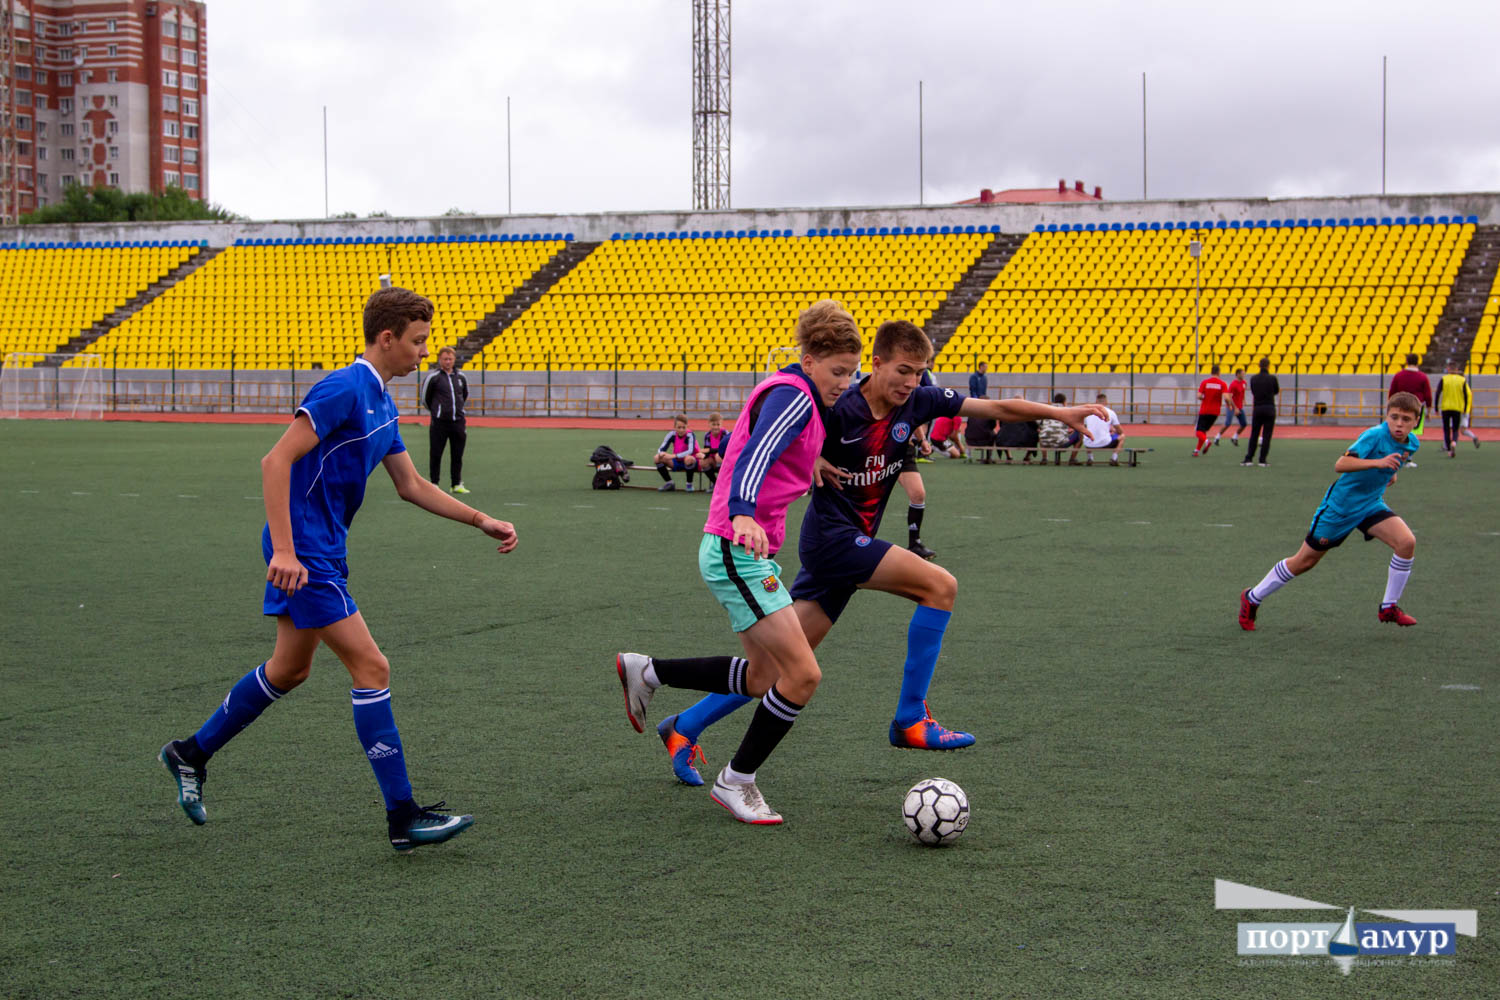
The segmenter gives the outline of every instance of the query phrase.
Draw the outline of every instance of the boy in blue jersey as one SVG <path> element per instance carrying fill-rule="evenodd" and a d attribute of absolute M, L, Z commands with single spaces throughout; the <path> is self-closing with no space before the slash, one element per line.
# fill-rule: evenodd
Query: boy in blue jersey
<path fill-rule="evenodd" d="M 386 288 L 371 295 L 364 308 L 365 352 L 354 363 L 327 376 L 308 392 L 289 427 L 261 463 L 266 520 L 261 546 L 268 565 L 262 611 L 276 618 L 277 636 L 273 656 L 241 678 L 195 735 L 167 743 L 158 756 L 176 782 L 179 805 L 195 825 L 207 822 L 203 796 L 207 760 L 273 703 L 307 679 L 316 647 L 325 643 L 347 667 L 353 681 L 351 696 L 355 729 L 385 799 L 389 840 L 398 852 L 445 841 L 472 825 L 472 817 L 443 815 L 442 804 L 417 806 L 407 776 L 402 745 L 390 706 L 389 663 L 376 644 L 349 591 L 345 558 L 347 530 L 363 500 L 366 481 L 376 465 L 384 465 L 400 497 L 434 514 L 472 525 L 500 542 L 499 552 L 513 551 L 518 541 L 513 526 L 469 507 L 417 473 L 397 429 L 398 411 L 385 385 L 391 378 L 411 373 L 426 355 L 433 309 L 431 301 L 404 289 Z"/>
<path fill-rule="evenodd" d="M 1277 563 L 1261 582 L 1240 594 L 1239 624 L 1243 630 L 1255 630 L 1259 605 L 1272 593 L 1315 566 L 1329 550 L 1338 546 L 1357 528 L 1367 540 L 1378 539 L 1391 547 L 1394 553 L 1389 565 L 1386 589 L 1378 613 L 1378 621 L 1410 627 L 1418 622 L 1397 605 L 1413 566 L 1415 539 L 1410 527 L 1383 502 L 1384 489 L 1396 482 L 1398 469 L 1409 461 L 1420 445 L 1413 431 L 1422 415 L 1422 403 L 1412 394 L 1399 392 L 1389 397 L 1385 422 L 1365 430 L 1333 466 L 1340 477 L 1327 489 L 1298 553 Z"/>
<path fill-rule="evenodd" d="M 916 426 L 943 415 L 1011 422 L 1051 417 L 1080 430 L 1087 415 L 1103 417 L 1103 408 L 1094 405 L 1059 407 L 1017 399 L 976 399 L 950 389 L 921 384 L 934 350 L 924 331 L 907 321 L 889 321 L 879 328 L 874 342 L 871 374 L 843 394 L 831 409 L 817 479 L 801 529 L 799 548 L 801 569 L 789 592 L 810 646 L 816 650 L 857 589 L 878 590 L 909 598 L 918 603 L 909 625 L 903 683 L 889 733 L 890 744 L 903 749 L 953 750 L 973 744 L 974 736 L 936 724 L 927 709 L 926 698 L 958 589 L 951 573 L 906 548 L 875 537 L 896 480 L 904 471 L 907 443 Z M 671 755 L 674 773 L 688 785 L 702 781 L 692 765 L 703 729 L 747 701 L 732 695 L 711 695 L 681 714 L 664 721 L 660 733 Z"/>

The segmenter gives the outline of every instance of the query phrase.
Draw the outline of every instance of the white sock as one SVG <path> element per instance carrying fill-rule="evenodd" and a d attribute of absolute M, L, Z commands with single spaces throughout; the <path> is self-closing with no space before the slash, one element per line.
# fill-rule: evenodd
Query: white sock
<path fill-rule="evenodd" d="M 743 774 L 734 770 L 731 766 L 726 765 L 721 774 L 722 779 L 729 784 L 742 785 L 754 783 L 755 777 L 755 773 L 747 774 Z"/>
<path fill-rule="evenodd" d="M 654 668 L 654 660 L 649 662 L 642 675 L 644 682 L 653 690 L 661 686 L 661 683 Z"/>
<path fill-rule="evenodd" d="M 1119 450 L 1114 450 L 1111 455 L 1111 459 L 1117 461 L 1119 456 Z"/>
<path fill-rule="evenodd" d="M 1248 598 L 1252 604 L 1259 605 L 1267 597 L 1292 580 L 1294 576 L 1286 566 L 1286 561 L 1282 560 L 1275 565 L 1262 581 L 1249 591 Z"/>
<path fill-rule="evenodd" d="M 1380 607 L 1385 608 L 1398 602 L 1412 570 L 1413 559 L 1405 559 L 1394 554 L 1389 563 L 1387 583 L 1384 597 Z"/>

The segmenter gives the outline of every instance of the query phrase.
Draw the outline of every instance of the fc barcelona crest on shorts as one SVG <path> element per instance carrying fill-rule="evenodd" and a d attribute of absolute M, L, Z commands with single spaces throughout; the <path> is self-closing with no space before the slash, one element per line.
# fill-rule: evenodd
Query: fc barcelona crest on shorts
<path fill-rule="evenodd" d="M 766 578 L 762 581 L 762 586 L 765 592 L 770 593 L 776 593 L 780 588 L 780 583 L 777 577 L 773 575 Z"/>

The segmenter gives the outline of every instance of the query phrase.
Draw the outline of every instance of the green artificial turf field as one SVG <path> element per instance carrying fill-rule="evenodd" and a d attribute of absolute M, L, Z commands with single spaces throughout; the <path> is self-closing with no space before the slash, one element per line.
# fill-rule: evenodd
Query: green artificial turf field
<path fill-rule="evenodd" d="M 1236 627 L 1236 595 L 1296 548 L 1331 473 L 1337 442 L 1277 441 L 1269 469 L 1241 468 L 1228 448 L 1191 461 L 1186 440 L 1160 441 L 1136 470 L 923 465 L 930 493 L 924 535 L 961 587 L 930 701 L 937 718 L 978 735 L 974 750 L 938 756 L 890 749 L 885 733 L 900 681 L 909 603 L 884 594 L 860 594 L 820 651 L 825 684 L 760 779 L 785 827 L 741 827 L 699 791 L 674 784 L 658 739 L 627 724 L 611 657 L 619 648 L 681 656 L 739 651 L 695 569 L 705 495 L 590 492 L 584 457 L 599 442 L 643 458 L 660 432 L 471 430 L 466 469 L 473 504 L 517 523 L 522 546 L 503 558 L 481 534 L 401 504 L 378 471 L 351 537 L 351 588 L 393 666 L 394 704 L 418 796 L 477 816 L 463 838 L 404 857 L 388 848 L 378 791 L 353 735 L 345 671 L 323 651 L 309 681 L 222 751 L 209 766 L 207 827 L 189 825 L 154 754 L 165 740 L 191 734 L 237 678 L 269 654 L 274 629 L 261 615 L 259 460 L 279 428 L 0 422 L 0 515 L 3 519 L 0 739 L 10 817 L 0 894 L 0 994 L 7 997 L 768 996 L 1268 997 L 1493 995 L 1500 973 L 1495 725 L 1500 678 L 1492 635 L 1500 583 L 1500 522 L 1490 450 L 1444 459 L 1430 445 L 1387 497 L 1419 533 L 1415 571 L 1403 603 L 1422 623 L 1408 630 L 1375 622 L 1389 550 L 1353 540 L 1265 603 L 1255 634 Z M 1216 877 L 1358 909 L 1478 909 L 1478 938 L 1460 937 L 1452 960 L 1337 970 L 1328 958 L 1252 967 L 1236 957 L 1236 922 L 1338 922 L 1342 911 L 1215 911 Z M 898 813 L 905 788 L 924 776 L 950 777 L 968 790 L 973 821 L 956 847 L 933 851 L 909 840 Z M 745 710 L 705 735 L 710 770 L 728 761 L 750 716 Z M 651 722 L 694 699 L 668 689 L 651 705 Z M 421 469 L 426 433 L 407 429 Z M 905 537 L 900 505 L 883 534 Z"/>

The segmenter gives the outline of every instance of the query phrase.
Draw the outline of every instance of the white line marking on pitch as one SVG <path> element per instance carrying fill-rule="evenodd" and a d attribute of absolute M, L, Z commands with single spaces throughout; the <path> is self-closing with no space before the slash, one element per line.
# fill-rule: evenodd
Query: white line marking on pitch
<path fill-rule="evenodd" d="M 193 499 L 199 498 L 198 495 L 178 494 L 177 496 L 178 498 Z"/>
<path fill-rule="evenodd" d="M 1445 684 L 1440 687 L 1440 690 L 1457 691 L 1478 691 L 1482 689 L 1479 685 L 1463 684 Z"/>
<path fill-rule="evenodd" d="M 33 489 L 24 489 L 19 492 L 26 494 L 38 494 L 42 491 Z"/>
<path fill-rule="evenodd" d="M 1209 523 L 1204 526 L 1224 528 L 1231 528 L 1235 526 L 1230 523 Z"/>
<path fill-rule="evenodd" d="M 1481 532 L 1481 534 L 1489 536 L 1500 536 L 1500 532 Z M 25 492 L 37 492 L 35 491 L 22 491 Z"/>
<path fill-rule="evenodd" d="M 258 495 L 244 495 L 241 499 L 254 500 L 260 500 L 263 498 Z"/>
<path fill-rule="evenodd" d="M 1149 525 L 1153 522 L 1147 521 L 1130 521 L 1126 524 L 1137 525 Z"/>
<path fill-rule="evenodd" d="M 666 507 L 655 506 L 651 506 L 646 509 L 661 511 L 670 510 Z"/>
<path fill-rule="evenodd" d="M 120 496 L 127 497 L 140 497 L 139 493 L 128 492 L 126 493 L 121 493 Z"/>
<path fill-rule="evenodd" d="M 1061 518 L 1045 518 L 1042 520 L 1055 523 L 1070 523 L 1071 519 Z"/>
<path fill-rule="evenodd" d="M 528 505 L 523 502 L 506 502 L 505 505 L 507 506 L 520 507 L 524 507 Z"/>
<path fill-rule="evenodd" d="M 92 494 L 86 491 L 70 491 L 72 496 L 87 496 Z"/>
<path fill-rule="evenodd" d="M 976 515 L 959 515 L 960 519 L 980 520 L 983 517 Z"/>
<path fill-rule="evenodd" d="M 593 509 L 593 505 L 573 505 L 573 509 Z"/>

